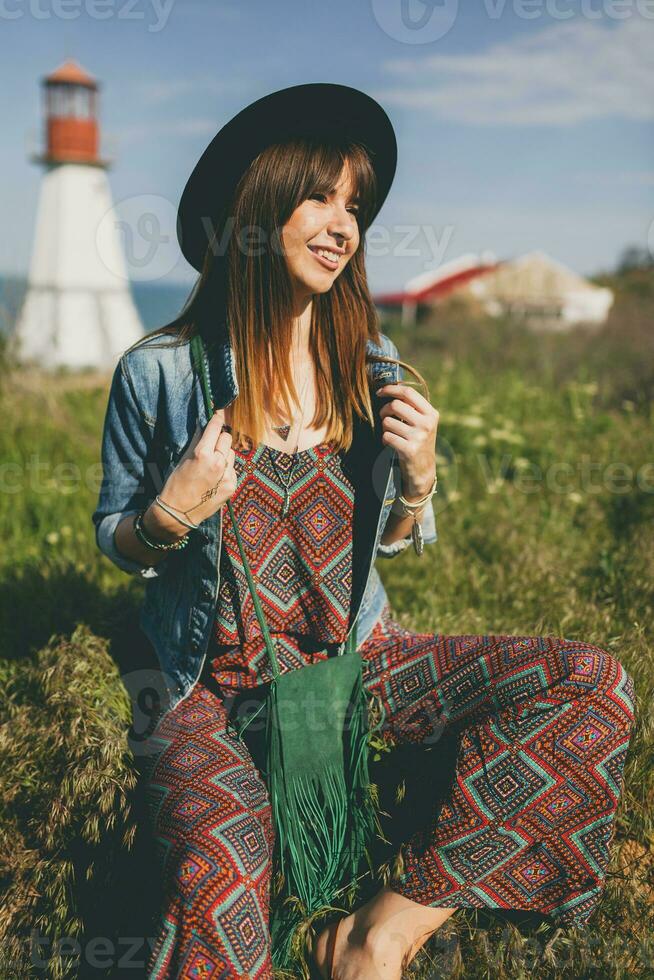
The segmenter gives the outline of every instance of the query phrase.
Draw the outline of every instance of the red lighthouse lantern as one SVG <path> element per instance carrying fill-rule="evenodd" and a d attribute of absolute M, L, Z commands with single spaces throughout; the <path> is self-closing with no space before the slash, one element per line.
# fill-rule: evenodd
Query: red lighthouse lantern
<path fill-rule="evenodd" d="M 41 80 L 44 87 L 45 146 L 43 155 L 39 156 L 37 162 L 53 164 L 64 163 L 76 163 L 106 167 L 108 162 L 99 159 L 99 128 L 97 116 L 97 99 L 99 82 L 72 59 L 69 59 Z"/>

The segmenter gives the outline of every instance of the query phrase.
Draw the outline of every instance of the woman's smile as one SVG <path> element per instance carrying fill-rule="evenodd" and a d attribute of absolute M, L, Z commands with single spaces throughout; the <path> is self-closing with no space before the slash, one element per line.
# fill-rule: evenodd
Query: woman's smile
<path fill-rule="evenodd" d="M 318 262 L 332 271 L 334 271 L 338 269 L 339 260 L 338 253 L 326 248 L 320 248 L 316 246 L 309 245 L 308 248 L 312 253 Z M 327 256 L 334 256 L 334 258 L 329 257 Z"/>

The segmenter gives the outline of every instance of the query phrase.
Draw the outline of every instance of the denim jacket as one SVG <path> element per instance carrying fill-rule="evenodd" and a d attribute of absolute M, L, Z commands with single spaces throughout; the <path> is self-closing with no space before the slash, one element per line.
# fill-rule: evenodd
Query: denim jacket
<path fill-rule="evenodd" d="M 139 621 L 156 654 L 164 686 L 162 690 L 170 709 L 191 693 L 202 671 L 210 637 L 219 588 L 223 512 L 229 521 L 227 508 L 221 508 L 191 533 L 186 548 L 171 552 L 155 566 L 144 566 L 118 552 L 113 533 L 121 519 L 146 507 L 161 488 L 193 438 L 198 426 L 203 429 L 208 421 L 199 380 L 193 368 L 189 341 L 180 345 L 178 338 L 166 334 L 146 338 L 124 352 L 113 374 L 102 436 L 103 479 L 96 509 L 92 515 L 98 548 L 121 570 L 145 578 L 145 594 Z M 355 414 L 352 446 L 342 453 L 342 465 L 354 487 L 352 586 L 348 635 L 356 621 L 358 646 L 366 640 L 378 620 L 387 596 L 374 562 L 377 557 L 393 558 L 411 544 L 410 536 L 385 546 L 380 543 L 393 499 L 401 489 L 397 451 L 382 443 L 379 412 L 385 400 L 374 397 L 375 429 Z M 211 384 L 216 408 L 225 408 L 239 392 L 231 346 L 226 340 L 211 353 Z M 403 369 L 390 362 L 369 362 L 368 368 L 374 387 L 403 379 Z M 424 509 L 421 521 L 425 546 L 438 540 L 432 504 Z M 396 345 L 385 335 L 380 333 L 381 346 L 368 339 L 367 353 L 399 357 Z"/>

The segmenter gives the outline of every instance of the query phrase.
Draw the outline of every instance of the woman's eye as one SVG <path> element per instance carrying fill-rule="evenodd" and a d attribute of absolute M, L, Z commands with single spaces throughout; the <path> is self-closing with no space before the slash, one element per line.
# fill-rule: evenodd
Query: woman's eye
<path fill-rule="evenodd" d="M 326 198 L 326 194 L 319 192 L 315 192 L 310 195 L 310 199 L 318 198 L 324 201 Z M 356 216 L 359 212 L 359 207 L 355 205 L 347 209 Z"/>

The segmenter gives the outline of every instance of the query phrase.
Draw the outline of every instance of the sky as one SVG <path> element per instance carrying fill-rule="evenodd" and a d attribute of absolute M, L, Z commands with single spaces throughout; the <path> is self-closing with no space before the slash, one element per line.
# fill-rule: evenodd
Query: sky
<path fill-rule="evenodd" d="M 70 56 L 99 79 L 103 152 L 114 161 L 108 173 L 116 214 L 133 225 L 128 257 L 132 279 L 191 284 L 198 275 L 182 256 L 175 240 L 175 212 L 187 178 L 211 137 L 241 108 L 271 91 L 304 82 L 331 81 L 362 89 L 382 104 L 395 127 L 399 150 L 395 182 L 373 226 L 378 237 L 367 246 L 368 277 L 373 293 L 401 289 L 407 280 L 471 251 L 505 259 L 538 248 L 583 275 L 612 269 L 625 245 L 654 248 L 654 0 L 365 0 L 322 3 L 291 0 L 0 0 L 5 101 L 0 112 L 0 213 L 5 233 L 0 240 L 0 273 L 27 274 L 42 170 L 27 157 L 41 146 L 42 113 L 40 79 Z M 139 213 L 154 213 L 167 245 L 148 270 L 139 259 Z"/>

